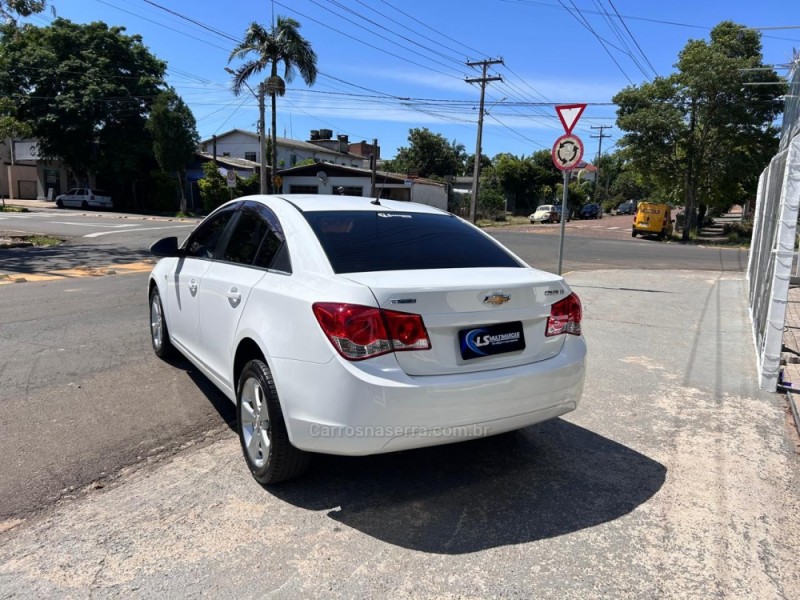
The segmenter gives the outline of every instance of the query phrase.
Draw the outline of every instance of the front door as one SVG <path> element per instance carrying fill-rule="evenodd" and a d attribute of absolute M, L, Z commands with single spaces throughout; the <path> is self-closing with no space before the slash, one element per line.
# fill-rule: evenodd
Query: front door
<path fill-rule="evenodd" d="M 217 213 L 201 224 L 190 236 L 184 245 L 184 254 L 176 263 L 175 269 L 168 280 L 167 307 L 167 322 L 171 336 L 177 343 L 181 347 L 196 358 L 200 359 L 202 344 L 199 322 L 199 296 L 203 283 L 203 278 L 215 259 L 218 247 L 236 210 L 231 207 Z"/>

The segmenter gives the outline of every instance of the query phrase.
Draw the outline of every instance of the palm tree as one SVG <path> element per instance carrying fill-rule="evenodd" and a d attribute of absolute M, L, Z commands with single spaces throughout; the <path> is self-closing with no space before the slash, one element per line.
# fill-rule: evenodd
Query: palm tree
<path fill-rule="evenodd" d="M 292 18 L 278 16 L 270 31 L 254 21 L 245 32 L 244 39 L 232 50 L 228 62 L 237 59 L 248 59 L 234 71 L 233 92 L 238 96 L 250 77 L 269 68 L 269 77 L 259 85 L 259 95 L 263 104 L 263 93 L 269 93 L 271 100 L 271 157 L 273 182 L 276 172 L 277 157 L 276 126 L 276 97 L 285 95 L 287 82 L 291 83 L 296 72 L 299 72 L 304 82 L 310 86 L 314 84 L 317 76 L 317 56 L 310 44 L 299 32 L 300 24 Z M 279 63 L 283 65 L 283 78 L 278 73 Z M 263 109 L 261 119 L 262 124 L 261 132 L 263 140 Z"/>

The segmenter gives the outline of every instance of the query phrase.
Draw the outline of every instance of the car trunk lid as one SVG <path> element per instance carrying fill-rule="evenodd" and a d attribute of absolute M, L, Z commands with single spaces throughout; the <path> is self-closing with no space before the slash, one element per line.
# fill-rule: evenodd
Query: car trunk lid
<path fill-rule="evenodd" d="M 369 287 L 382 309 L 421 314 L 430 338 L 431 349 L 423 351 L 396 352 L 397 361 L 406 374 L 419 376 L 474 372 L 527 364 L 551 358 L 560 352 L 564 336 L 545 337 L 545 329 L 552 304 L 569 295 L 570 290 L 561 277 L 529 268 L 474 268 L 470 269 L 442 269 L 351 273 L 342 276 Z"/>

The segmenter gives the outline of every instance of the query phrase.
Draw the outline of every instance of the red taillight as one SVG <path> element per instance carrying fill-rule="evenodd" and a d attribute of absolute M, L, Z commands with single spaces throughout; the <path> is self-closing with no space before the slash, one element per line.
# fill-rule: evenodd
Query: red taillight
<path fill-rule="evenodd" d="M 582 310 L 581 303 L 577 295 L 573 293 L 565 298 L 557 302 L 551 306 L 551 313 L 548 319 L 545 334 L 547 336 L 553 336 L 563 334 L 581 335 L 581 328 Z"/>
<path fill-rule="evenodd" d="M 340 354 L 348 360 L 360 360 L 396 351 L 431 349 L 431 345 L 421 315 L 399 312 L 358 305 L 339 303 L 315 303 L 312 309 L 323 331 Z"/>

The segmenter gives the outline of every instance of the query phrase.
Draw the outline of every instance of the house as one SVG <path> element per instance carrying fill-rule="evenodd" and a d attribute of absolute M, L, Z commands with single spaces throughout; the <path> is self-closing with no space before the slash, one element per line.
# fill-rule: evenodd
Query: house
<path fill-rule="evenodd" d="M 353 196 L 378 197 L 395 200 L 417 202 L 447 210 L 447 189 L 445 184 L 422 178 L 409 179 L 406 175 L 389 173 L 382 171 L 377 171 L 374 191 L 371 180 L 372 174 L 370 169 L 330 164 L 313 164 L 281 170 L 278 174 L 283 178 L 283 193 L 293 194 L 297 193 L 316 194 L 339 194 Z"/>
<path fill-rule="evenodd" d="M 67 191 L 70 185 L 67 175 L 67 167 L 59 161 L 43 160 L 37 152 L 38 141 L 34 139 L 25 139 L 19 140 L 7 139 L 0 142 L 0 159 L 2 163 L 0 170 L 0 192 L 5 198 L 18 199 L 45 199 L 54 200 L 56 196 Z"/>
<path fill-rule="evenodd" d="M 286 169 L 306 160 L 356 167 L 369 167 L 369 157 L 350 153 L 348 136 L 340 135 L 334 140 L 332 130 L 312 130 L 310 141 L 299 141 L 281 137 L 277 137 L 277 167 Z M 234 129 L 227 132 L 202 141 L 200 147 L 201 152 L 219 157 L 227 157 L 244 159 L 260 164 L 260 146 L 258 134 L 240 129 Z"/>
<path fill-rule="evenodd" d="M 204 177 L 203 165 L 214 160 L 213 154 L 198 151 L 186 169 L 186 197 L 189 210 L 200 209 L 202 205 L 199 190 L 198 181 Z M 250 160 L 225 156 L 217 156 L 216 162 L 221 171 L 225 173 L 229 170 L 233 170 L 240 178 L 247 178 L 259 172 L 259 163 Z"/>

